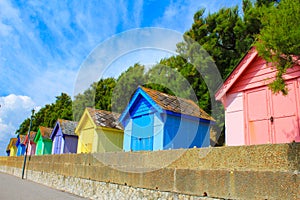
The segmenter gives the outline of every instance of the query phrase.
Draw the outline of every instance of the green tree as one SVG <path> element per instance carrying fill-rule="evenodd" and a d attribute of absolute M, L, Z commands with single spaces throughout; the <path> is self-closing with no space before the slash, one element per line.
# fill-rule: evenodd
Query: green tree
<path fill-rule="evenodd" d="M 173 66 L 169 66 L 168 64 L 163 64 L 164 60 L 163 59 L 160 63 L 154 66 L 145 74 L 145 78 L 146 82 L 145 86 L 162 92 L 180 97 L 189 99 L 193 97 L 192 90 L 190 86 L 190 84 L 187 80 L 174 65 L 172 62 Z"/>
<path fill-rule="evenodd" d="M 133 94 L 139 85 L 144 85 L 145 83 L 145 68 L 144 66 L 137 63 L 130 67 L 124 72 L 123 72 L 117 80 L 116 86 L 115 87 L 113 91 L 112 100 L 112 111 L 117 112 L 121 113 L 125 108 L 129 102 L 130 99 Z"/>
<path fill-rule="evenodd" d="M 109 78 L 105 79 L 101 79 L 97 84 L 95 98 L 95 108 L 98 109 L 104 110 L 111 111 L 112 108 L 111 101 L 113 91 L 116 85 L 116 80 L 113 78 Z"/>
<path fill-rule="evenodd" d="M 112 93 L 114 88 L 116 84 L 116 80 L 113 78 L 107 78 L 105 79 L 101 79 L 97 82 L 94 83 L 87 89 L 81 94 L 76 95 L 73 102 L 73 110 L 74 120 L 79 121 L 86 107 L 94 107 L 97 109 L 107 110 L 110 111 L 112 107 L 111 102 Z"/>
<path fill-rule="evenodd" d="M 257 48 L 259 55 L 278 69 L 275 79 L 269 86 L 271 90 L 275 93 L 281 92 L 286 95 L 288 91 L 286 85 L 282 76 L 286 71 L 287 69 L 292 67 L 295 63 L 299 61 L 300 51 L 300 0 L 282 0 L 274 6 L 263 6 L 261 10 L 261 16 L 262 28 L 255 45 Z"/>
<path fill-rule="evenodd" d="M 64 93 L 61 93 L 61 95 L 56 97 L 56 99 L 55 103 L 49 104 L 47 104 L 43 107 L 37 112 L 36 112 L 32 121 L 32 131 L 37 131 L 39 126 L 43 126 L 53 128 L 58 118 L 64 119 L 71 120 L 73 119 L 72 114 L 72 102 L 71 97 Z M 25 134 L 27 134 L 28 128 L 29 130 L 30 118 L 26 118 L 20 125 L 16 133 Z"/>
<path fill-rule="evenodd" d="M 83 94 L 80 93 L 78 94 L 74 97 L 73 108 L 73 116 L 75 121 L 79 121 L 86 107 L 94 107 L 95 105 L 95 95 L 96 89 L 95 91 L 96 85 L 96 83 L 93 83 L 90 87 L 83 92 Z"/>

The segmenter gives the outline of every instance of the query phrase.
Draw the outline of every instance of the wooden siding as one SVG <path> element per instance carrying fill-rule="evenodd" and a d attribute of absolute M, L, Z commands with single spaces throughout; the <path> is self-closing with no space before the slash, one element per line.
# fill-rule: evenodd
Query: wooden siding
<path fill-rule="evenodd" d="M 23 144 L 19 144 L 17 148 L 17 156 L 20 156 L 24 155 L 25 151 L 25 145 Z"/>
<path fill-rule="evenodd" d="M 64 139 L 62 135 L 56 135 L 54 138 L 53 142 L 52 153 L 53 154 L 62 154 L 63 152 L 64 143 Z"/>
<path fill-rule="evenodd" d="M 153 150 L 153 136 L 154 118 L 153 114 L 149 114 L 147 115 L 138 116 L 134 118 L 133 119 L 132 131 L 131 138 L 131 147 L 132 151 L 149 150 Z"/>
<path fill-rule="evenodd" d="M 50 140 L 45 140 L 41 137 L 40 137 L 36 145 L 36 150 L 35 154 L 37 155 L 41 155 L 50 154 L 52 153 L 52 141 Z"/>
<path fill-rule="evenodd" d="M 32 141 L 30 141 L 30 143 L 28 145 L 27 151 L 27 155 L 35 155 L 36 148 L 36 144 Z"/>
<path fill-rule="evenodd" d="M 251 64 L 251 67 L 248 67 L 238 79 L 228 92 L 228 94 L 239 92 L 251 89 L 257 87 L 264 86 L 270 83 L 274 78 L 277 71 L 268 64 L 267 65 L 266 61 L 259 57 L 256 57 Z M 285 75 L 284 76 L 285 80 L 289 80 L 300 76 L 300 66 L 295 66 L 295 67 L 288 69 Z"/>
<path fill-rule="evenodd" d="M 52 154 L 62 154 L 63 152 L 64 140 L 63 135 L 58 123 L 57 123 L 52 133 L 54 135 L 53 142 L 52 150 Z"/>
<path fill-rule="evenodd" d="M 164 121 L 161 117 L 160 114 L 156 113 L 154 115 L 154 125 L 153 129 L 154 133 L 153 132 L 154 137 L 153 144 L 153 150 L 163 150 L 163 146 L 164 130 Z"/>
<path fill-rule="evenodd" d="M 240 92 L 238 92 L 240 93 L 236 93 L 228 95 L 226 99 L 225 114 L 225 130 L 226 132 L 225 137 L 226 145 L 233 146 L 241 145 L 245 144 L 245 137 L 244 116 L 243 94 L 244 93 Z"/>
<path fill-rule="evenodd" d="M 98 142 L 96 148 L 97 146 L 96 152 L 111 152 L 122 151 L 123 147 L 123 136 L 124 136 L 123 132 L 110 130 L 98 128 L 97 130 L 97 134 L 96 134 Z"/>
<path fill-rule="evenodd" d="M 17 147 L 13 145 L 10 149 L 10 156 L 16 156 L 17 154 Z"/>
<path fill-rule="evenodd" d="M 139 96 L 137 99 L 138 102 L 136 104 L 130 111 L 130 115 L 132 118 L 135 117 L 144 115 L 148 114 L 151 110 L 151 106 L 152 107 L 150 103 L 144 98 L 140 95 Z"/>
<path fill-rule="evenodd" d="M 132 119 L 129 119 L 127 124 L 126 122 L 126 125 L 124 129 L 124 136 L 123 147 L 124 151 L 131 151 L 131 142 L 132 126 Z"/>
<path fill-rule="evenodd" d="M 204 147 L 208 147 L 210 144 L 209 123 L 201 123 L 198 121 L 185 118 L 180 118 L 182 117 L 168 115 L 167 118 L 164 128 L 165 135 L 164 136 L 164 149 L 170 149 L 168 148 L 174 149 L 183 148 Z"/>
<path fill-rule="evenodd" d="M 42 138 L 43 137 L 40 137 L 36 144 L 36 150 L 35 154 L 38 155 L 43 155 L 44 144 Z"/>
<path fill-rule="evenodd" d="M 78 143 L 77 152 L 80 153 L 91 153 L 93 149 L 94 131 L 94 129 L 93 128 L 89 128 L 80 131 L 80 135 L 78 137 Z"/>
<path fill-rule="evenodd" d="M 245 92 L 246 95 L 245 102 L 247 110 L 246 111 L 246 144 L 255 144 L 278 143 L 288 143 L 294 141 L 299 141 L 299 102 L 296 100 L 299 99 L 299 90 L 297 81 L 293 80 L 287 82 L 287 86 L 289 90 L 288 96 L 284 96 L 281 94 L 274 95 L 266 86 L 251 90 Z"/>
<path fill-rule="evenodd" d="M 44 141 L 44 146 L 43 155 L 50 154 L 52 153 L 52 141 L 50 140 L 44 140 L 43 143 Z"/>
<path fill-rule="evenodd" d="M 88 113 L 87 110 L 85 110 L 75 131 L 76 135 L 78 135 L 77 153 L 89 153 L 93 152 L 93 148 L 94 132 L 95 125 L 93 123 L 91 118 L 90 118 Z"/>
<path fill-rule="evenodd" d="M 78 141 L 78 137 L 76 136 L 72 136 L 66 135 L 64 136 L 65 140 L 63 141 L 65 141 L 63 149 L 63 153 L 77 153 Z"/>

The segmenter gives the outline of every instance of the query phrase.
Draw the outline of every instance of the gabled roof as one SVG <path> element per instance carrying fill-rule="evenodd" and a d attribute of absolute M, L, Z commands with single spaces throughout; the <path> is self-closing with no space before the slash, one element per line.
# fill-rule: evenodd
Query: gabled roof
<path fill-rule="evenodd" d="M 58 119 L 58 121 L 60 125 L 61 129 L 63 133 L 63 134 L 68 135 L 76 135 L 75 132 L 75 130 L 78 124 L 78 122 L 67 120 L 62 119 Z"/>
<path fill-rule="evenodd" d="M 33 141 L 36 135 L 36 132 L 32 131 L 31 130 L 29 137 L 31 142 L 32 141 Z M 28 139 L 27 135 L 28 136 L 27 134 L 23 144 L 26 144 Z"/>
<path fill-rule="evenodd" d="M 154 90 L 147 88 L 143 87 L 139 87 L 143 90 L 164 110 L 172 111 L 173 112 L 195 117 L 210 120 L 215 120 L 198 106 L 194 101 L 174 96 Z"/>
<path fill-rule="evenodd" d="M 51 139 L 50 137 L 53 129 L 47 127 L 41 126 L 39 126 L 38 132 L 37 133 L 34 139 L 34 143 L 35 141 L 36 143 L 41 135 L 43 139 Z"/>
<path fill-rule="evenodd" d="M 20 133 L 17 137 L 16 147 L 17 146 L 21 144 L 24 144 L 26 137 L 25 135 L 20 135 Z"/>
<path fill-rule="evenodd" d="M 6 149 L 7 151 L 11 149 L 10 148 L 13 146 L 16 146 L 17 140 L 17 138 L 11 138 L 9 143 Z"/>
<path fill-rule="evenodd" d="M 125 109 L 120 118 L 120 121 L 123 121 L 125 117 L 129 111 L 130 108 L 136 100 L 139 94 L 144 95 L 146 94 L 156 105 L 151 105 L 156 108 L 158 107 L 157 111 L 163 110 L 168 111 L 174 113 L 185 115 L 207 120 L 214 121 L 214 119 L 198 106 L 194 101 L 174 96 L 164 93 L 151 89 L 140 86 L 139 86 L 129 103 L 129 104 Z"/>
<path fill-rule="evenodd" d="M 116 129 L 123 130 L 123 128 L 121 124 L 119 123 L 118 119 L 120 115 L 120 114 L 108 111 L 95 109 L 87 107 L 86 109 L 93 121 L 96 126 L 104 127 L 108 128 L 112 128 Z"/>
<path fill-rule="evenodd" d="M 51 136 L 52 140 L 57 129 L 60 128 L 63 134 L 66 135 L 72 135 L 76 136 L 75 131 L 76 128 L 78 124 L 78 122 L 68 120 L 64 119 L 58 119 L 53 130 L 51 134 Z"/>
<path fill-rule="evenodd" d="M 51 128 L 40 126 L 39 129 L 43 137 L 44 138 L 45 138 L 49 139 L 52 131 L 54 129 Z"/>
<path fill-rule="evenodd" d="M 241 75 L 249 65 L 258 55 L 258 53 L 255 47 L 252 47 L 245 55 L 241 60 L 239 63 L 227 78 L 224 82 L 222 86 L 220 88 L 216 93 L 215 96 L 216 100 L 221 100 L 223 97 L 230 89 L 236 81 Z"/>

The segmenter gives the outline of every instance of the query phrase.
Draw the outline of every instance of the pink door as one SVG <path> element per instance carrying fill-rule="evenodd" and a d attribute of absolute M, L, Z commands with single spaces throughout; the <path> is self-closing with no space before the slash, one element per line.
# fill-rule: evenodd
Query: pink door
<path fill-rule="evenodd" d="M 297 88 L 297 81 L 292 81 L 288 82 L 287 86 L 289 90 L 288 95 L 284 96 L 281 94 L 274 95 L 266 86 L 261 88 L 248 91 L 246 94 L 245 104 L 247 108 L 246 118 L 247 122 L 246 127 L 246 144 L 284 143 L 291 142 L 296 139 L 299 135 L 298 115 L 297 96 L 298 95 Z"/>
<path fill-rule="evenodd" d="M 271 140 L 270 129 L 271 129 L 270 125 L 269 120 L 270 113 L 268 105 L 268 92 L 265 87 L 260 89 L 258 89 L 250 91 L 246 94 L 246 102 L 248 114 L 248 122 L 246 128 L 246 133 L 248 133 L 246 136 L 246 143 L 249 144 L 265 144 L 270 142 Z"/>
<path fill-rule="evenodd" d="M 293 81 L 294 82 L 290 82 L 287 86 L 289 90 L 288 95 L 284 96 L 280 94 L 275 95 L 274 93 L 272 96 L 272 114 L 274 122 L 273 123 L 273 132 L 274 138 L 273 142 L 276 143 L 285 143 L 292 142 L 296 138 L 299 133 L 299 129 L 297 117 L 298 116 L 297 101 L 297 93 L 297 82 Z"/>

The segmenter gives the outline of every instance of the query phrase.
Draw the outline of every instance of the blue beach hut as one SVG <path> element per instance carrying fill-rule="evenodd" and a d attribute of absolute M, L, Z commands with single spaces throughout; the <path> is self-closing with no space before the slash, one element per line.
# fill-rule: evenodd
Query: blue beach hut
<path fill-rule="evenodd" d="M 26 146 L 25 146 L 24 142 L 26 137 L 25 135 L 20 135 L 20 133 L 17 137 L 17 143 L 16 141 L 17 151 L 17 156 L 19 156 L 24 155 Z"/>
<path fill-rule="evenodd" d="M 210 124 L 215 120 L 200 108 L 196 103 L 191 100 L 180 98 L 154 90 L 139 86 L 133 95 L 129 103 L 121 115 L 119 119 L 125 129 L 124 130 L 124 140 L 123 147 L 124 151 L 149 151 L 169 149 L 200 147 L 206 147 L 210 145 Z"/>

